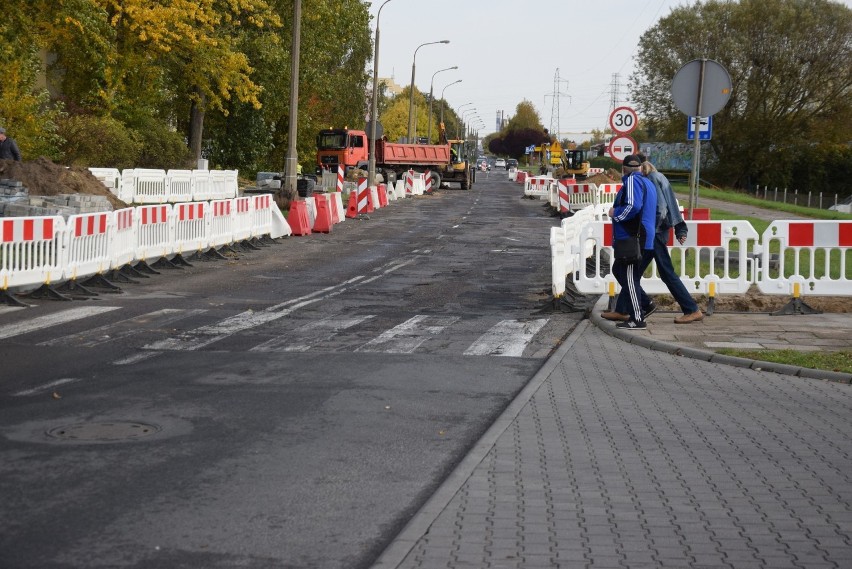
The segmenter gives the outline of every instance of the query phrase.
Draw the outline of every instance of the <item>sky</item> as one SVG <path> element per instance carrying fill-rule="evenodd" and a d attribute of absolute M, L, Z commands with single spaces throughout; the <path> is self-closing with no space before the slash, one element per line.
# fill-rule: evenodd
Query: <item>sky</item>
<path fill-rule="evenodd" d="M 641 35 L 678 6 L 694 4 L 691 0 L 389 0 L 382 9 L 379 23 L 379 78 L 391 77 L 402 87 L 410 85 L 413 61 L 415 65 L 415 86 L 426 94 L 432 84 L 436 100 L 443 96 L 452 108 L 459 109 L 467 122 L 480 124 L 479 135 L 484 136 L 495 131 L 497 111 L 501 111 L 508 117 L 514 115 L 518 103 L 527 100 L 535 106 L 544 127 L 560 133 L 559 139 L 584 140 L 590 130 L 606 128 L 612 107 L 614 75 L 618 74 L 617 106 L 629 106 L 629 79 L 634 70 L 634 58 Z M 371 28 L 375 38 L 376 14 L 386 0 L 374 0 L 370 9 L 372 17 Z M 420 47 L 414 60 L 414 51 L 423 43 L 450 40 L 450 44 L 437 44 Z M 458 65 L 458 70 L 437 71 Z M 852 7 L 852 0 L 843 0 L 843 4 Z"/>

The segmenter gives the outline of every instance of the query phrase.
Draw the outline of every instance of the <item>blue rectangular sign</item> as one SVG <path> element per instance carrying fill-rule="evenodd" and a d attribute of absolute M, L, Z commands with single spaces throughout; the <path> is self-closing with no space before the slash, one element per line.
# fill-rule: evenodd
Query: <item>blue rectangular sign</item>
<path fill-rule="evenodd" d="M 712 133 L 712 116 L 708 117 L 702 117 L 700 122 L 699 131 L 699 140 L 710 140 Z M 695 117 L 693 116 L 688 117 L 687 130 L 687 140 L 694 140 L 695 134 Z"/>

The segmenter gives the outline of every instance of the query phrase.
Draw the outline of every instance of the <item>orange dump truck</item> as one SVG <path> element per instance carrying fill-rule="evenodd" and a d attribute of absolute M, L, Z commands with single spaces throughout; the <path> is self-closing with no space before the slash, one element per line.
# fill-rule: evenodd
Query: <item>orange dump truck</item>
<path fill-rule="evenodd" d="M 442 183 L 459 183 L 462 189 L 469 189 L 472 184 L 472 173 L 465 155 L 463 141 L 451 141 L 446 144 L 410 144 L 392 143 L 385 140 L 376 140 L 376 172 L 381 174 L 386 182 L 392 184 L 406 172 L 410 170 L 420 173 L 429 170 L 432 180 L 432 188 L 439 188 Z M 346 129 L 327 129 L 320 132 L 317 138 L 317 173 L 327 170 L 334 172 L 342 165 L 345 174 L 355 167 L 368 171 L 369 155 L 369 141 L 365 131 Z"/>

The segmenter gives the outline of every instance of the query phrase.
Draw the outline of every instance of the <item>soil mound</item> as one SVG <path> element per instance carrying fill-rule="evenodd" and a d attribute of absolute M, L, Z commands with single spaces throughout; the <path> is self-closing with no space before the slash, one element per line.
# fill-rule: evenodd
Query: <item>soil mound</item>
<path fill-rule="evenodd" d="M 30 196 L 52 196 L 60 194 L 78 194 L 104 196 L 109 200 L 115 210 L 129 206 L 120 200 L 105 187 L 88 169 L 59 165 L 44 157 L 35 160 L 19 162 L 10 160 L 0 160 L 0 178 L 6 178 L 20 181 L 28 190 Z"/>

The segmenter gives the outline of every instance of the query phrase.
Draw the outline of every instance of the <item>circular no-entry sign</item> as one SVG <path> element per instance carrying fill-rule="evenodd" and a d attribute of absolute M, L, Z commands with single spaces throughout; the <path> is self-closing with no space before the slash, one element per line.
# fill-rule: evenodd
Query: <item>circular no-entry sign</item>
<path fill-rule="evenodd" d="M 624 106 L 616 108 L 611 114 L 609 120 L 610 128 L 615 132 L 621 134 L 627 134 L 633 131 L 637 126 L 638 122 L 638 118 L 635 110 L 629 107 Z"/>
<path fill-rule="evenodd" d="M 608 148 L 608 153 L 611 158 L 619 161 L 623 161 L 625 157 L 631 154 L 635 154 L 638 150 L 637 144 L 634 139 L 626 135 L 620 135 L 612 139 Z"/>

